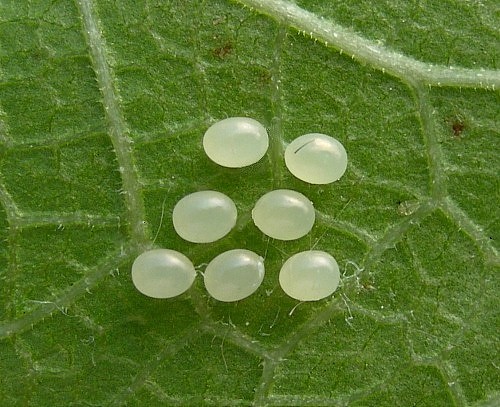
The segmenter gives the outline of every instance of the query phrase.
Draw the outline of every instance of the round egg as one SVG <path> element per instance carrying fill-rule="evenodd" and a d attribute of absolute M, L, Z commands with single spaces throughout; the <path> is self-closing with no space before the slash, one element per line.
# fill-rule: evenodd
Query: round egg
<path fill-rule="evenodd" d="M 338 265 L 335 259 L 329 254 L 323 251 L 312 250 L 298 253 L 286 260 L 281 269 L 279 275 L 279 283 L 285 293 L 295 299 L 302 301 L 314 301 L 322 299 L 331 295 L 338 287 L 340 280 L 340 273 Z"/>
<path fill-rule="evenodd" d="M 224 252 L 213 259 L 208 265 L 204 273 L 204 280 L 205 286 L 209 294 L 217 300 L 225 302 L 237 301 L 248 297 L 258 289 L 262 282 L 265 274 L 264 261 L 262 257 L 251 251 L 244 249 L 235 249 Z"/>
<path fill-rule="evenodd" d="M 257 201 L 252 211 L 252 217 L 255 224 L 261 231 L 270 237 L 281 240 L 293 240 L 305 236 L 312 228 L 315 221 L 315 211 L 313 205 L 309 199 L 302 194 L 293 190 L 279 189 L 265 194 Z"/>
<path fill-rule="evenodd" d="M 296 177 L 303 181 L 313 184 L 326 184 L 334 182 L 340 179 L 345 172 L 347 167 L 347 154 L 345 148 L 339 141 L 332 137 L 318 133 L 311 133 L 299 137 L 292 141 L 287 147 L 285 151 L 285 163 L 290 172 Z"/>
<path fill-rule="evenodd" d="M 189 259 L 184 255 L 176 251 L 167 249 L 154 249 L 142 253 L 133 261 L 131 274 L 133 283 L 139 292 L 147 296 L 155 298 L 169 298 L 177 296 L 185 292 L 191 287 L 196 275 L 195 268 Z"/>
<path fill-rule="evenodd" d="M 179 200 L 173 209 L 172 218 L 175 231 L 185 240 L 196 243 L 206 243 L 213 242 L 225 236 L 235 225 L 237 217 L 237 210 L 235 204 L 228 196 L 216 191 L 200 191 L 188 195 Z"/>
<path fill-rule="evenodd" d="M 254 119 L 243 117 L 232 117 L 217 122 L 208 128 L 203 138 L 203 147 L 208 157 L 216 163 L 224 167 L 239 168 L 253 164 L 260 160 L 265 154 L 269 145 L 269 140 L 267 132 L 264 126 Z"/>

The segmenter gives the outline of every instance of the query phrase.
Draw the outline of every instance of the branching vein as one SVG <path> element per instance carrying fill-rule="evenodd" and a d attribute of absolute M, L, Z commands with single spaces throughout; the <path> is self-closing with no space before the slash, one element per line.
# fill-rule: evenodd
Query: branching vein
<path fill-rule="evenodd" d="M 40 306 L 33 311 L 18 319 L 11 321 L 0 323 L 0 339 L 23 332 L 50 315 L 57 310 L 61 310 L 70 305 L 78 298 L 83 295 L 101 281 L 112 271 L 120 267 L 125 263 L 130 260 L 132 249 L 129 247 L 124 247 L 120 253 L 113 253 L 110 257 L 99 263 L 83 277 L 56 298 L 51 301 L 39 301 Z"/>
<path fill-rule="evenodd" d="M 360 62 L 369 64 L 373 67 L 388 73 L 408 83 L 420 82 L 428 85 L 483 88 L 498 88 L 500 84 L 500 71 L 490 70 L 477 70 L 455 67 L 449 67 L 434 65 L 416 60 L 394 51 L 390 50 L 367 39 L 342 26 L 320 17 L 290 2 L 282 0 L 236 0 L 240 3 L 289 25 L 301 32 L 338 49 L 352 56 Z"/>
<path fill-rule="evenodd" d="M 450 198 L 447 198 L 442 201 L 442 209 L 459 227 L 472 237 L 486 257 L 486 261 L 491 264 L 499 265 L 498 251 L 497 250 L 492 243 L 490 238 L 486 235 L 480 226 L 474 223 L 462 209 Z"/>

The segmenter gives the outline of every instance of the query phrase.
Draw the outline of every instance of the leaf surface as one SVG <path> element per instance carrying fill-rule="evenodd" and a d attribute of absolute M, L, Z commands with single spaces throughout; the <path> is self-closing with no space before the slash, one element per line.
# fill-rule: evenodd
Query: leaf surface
<path fill-rule="evenodd" d="M 271 0 L 211 1 L 1 0 L 0 5 L 0 287 L 0 402 L 5 406 L 172 405 L 263 405 L 436 406 L 495 405 L 499 403 L 498 312 L 499 167 L 499 13 L 494 1 L 367 1 Z M 220 303 L 207 296 L 200 274 L 189 292 L 173 300 L 145 298 L 131 285 L 130 266 L 139 252 L 154 246 L 176 249 L 187 255 L 200 270 L 216 255 L 231 248 L 248 248 L 265 257 L 266 277 L 258 292 L 238 303 Z M 184 242 L 173 230 L 171 212 L 175 203 L 187 193 L 208 189 L 219 190 L 234 199 L 240 215 L 237 226 L 226 238 L 212 244 L 200 245 Z M 270 130 L 270 148 L 266 157 L 255 165 L 237 170 L 218 167 L 205 156 L 200 139 L 209 125 L 230 115 L 256 118 Z M 309 185 L 294 178 L 284 167 L 283 146 L 301 134 L 320 131 L 340 139 L 350 156 L 347 172 L 339 182 L 324 186 Z M 251 210 L 257 198 L 275 188 L 296 189 L 312 199 L 318 214 L 312 233 L 289 243 L 269 240 L 251 222 Z M 341 288 L 327 300 L 299 304 L 285 295 L 277 283 L 280 265 L 294 253 L 313 248 L 330 252 L 342 267 Z"/>

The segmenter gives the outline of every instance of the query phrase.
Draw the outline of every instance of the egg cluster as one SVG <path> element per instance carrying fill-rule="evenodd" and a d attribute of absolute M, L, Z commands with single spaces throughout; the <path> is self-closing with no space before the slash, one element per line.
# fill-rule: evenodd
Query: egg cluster
<path fill-rule="evenodd" d="M 210 243 L 225 237 L 237 223 L 237 209 L 232 199 L 220 192 L 208 190 L 191 193 L 179 200 L 173 209 L 172 216 L 173 226 L 178 235 L 186 241 L 197 243 Z M 264 156 L 269 146 L 269 138 L 265 127 L 253 118 L 231 117 L 213 124 L 206 132 L 203 138 L 203 147 L 208 157 L 222 167 L 239 168 L 254 164 Z M 315 221 L 315 210 L 310 200 L 298 191 L 279 189 L 268 192 L 258 199 L 252 211 L 252 218 L 256 227 L 271 238 L 287 241 L 301 238 L 311 231 Z M 153 249 L 140 254 L 132 264 L 132 282 L 141 293 L 154 298 L 172 298 L 187 291 L 197 275 L 193 264 L 184 254 L 168 249 Z M 347 165 L 347 154 L 343 146 L 338 140 L 324 134 L 312 133 L 298 137 L 289 144 L 285 151 L 285 163 L 290 172 L 299 179 L 312 184 L 327 184 L 338 180 L 345 172 Z M 209 294 L 217 300 L 226 302 L 237 301 L 249 296 L 257 290 L 263 281 L 265 272 L 264 259 L 254 252 L 244 249 L 233 249 L 220 254 L 208 264 L 204 273 L 204 283 Z M 284 262 L 279 274 L 279 283 L 285 293 L 295 299 L 302 301 L 315 301 L 331 295 L 338 287 L 340 280 L 339 266 L 333 256 L 323 251 L 311 250 L 295 254 Z"/>

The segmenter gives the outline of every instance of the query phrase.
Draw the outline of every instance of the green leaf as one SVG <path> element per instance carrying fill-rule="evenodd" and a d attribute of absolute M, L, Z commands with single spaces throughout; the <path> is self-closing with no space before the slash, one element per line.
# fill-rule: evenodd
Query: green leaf
<path fill-rule="evenodd" d="M 0 376 L 1 406 L 210 405 L 494 406 L 500 404 L 498 340 L 499 155 L 499 14 L 495 1 L 400 1 L 242 0 L 238 1 L 130 0 L 0 0 Z M 191 291 L 176 299 L 156 300 L 141 295 L 132 285 L 129 268 L 136 255 L 153 245 L 183 251 L 200 268 L 225 249 L 246 248 L 265 256 L 266 276 L 262 287 L 250 297 L 237 303 L 220 303 L 208 297 L 199 274 Z M 175 234 L 171 220 L 171 208 L 184 194 L 203 189 L 216 189 L 234 198 L 240 215 L 236 229 L 219 242 L 203 245 L 189 244 Z M 236 170 L 218 167 L 204 155 L 200 140 L 209 124 L 229 116 L 250 116 L 267 126 L 272 141 L 267 157 L 251 167 Z M 348 171 L 340 181 L 326 186 L 309 185 L 294 178 L 284 167 L 283 145 L 306 132 L 322 132 L 340 139 L 349 153 Z M 262 194 L 278 187 L 298 190 L 313 200 L 318 222 L 308 236 L 292 242 L 270 241 L 251 223 L 251 207 Z M 293 254 L 313 247 L 332 253 L 342 267 L 342 287 L 330 298 L 314 303 L 298 303 L 285 295 L 277 284 L 280 265 Z"/>

